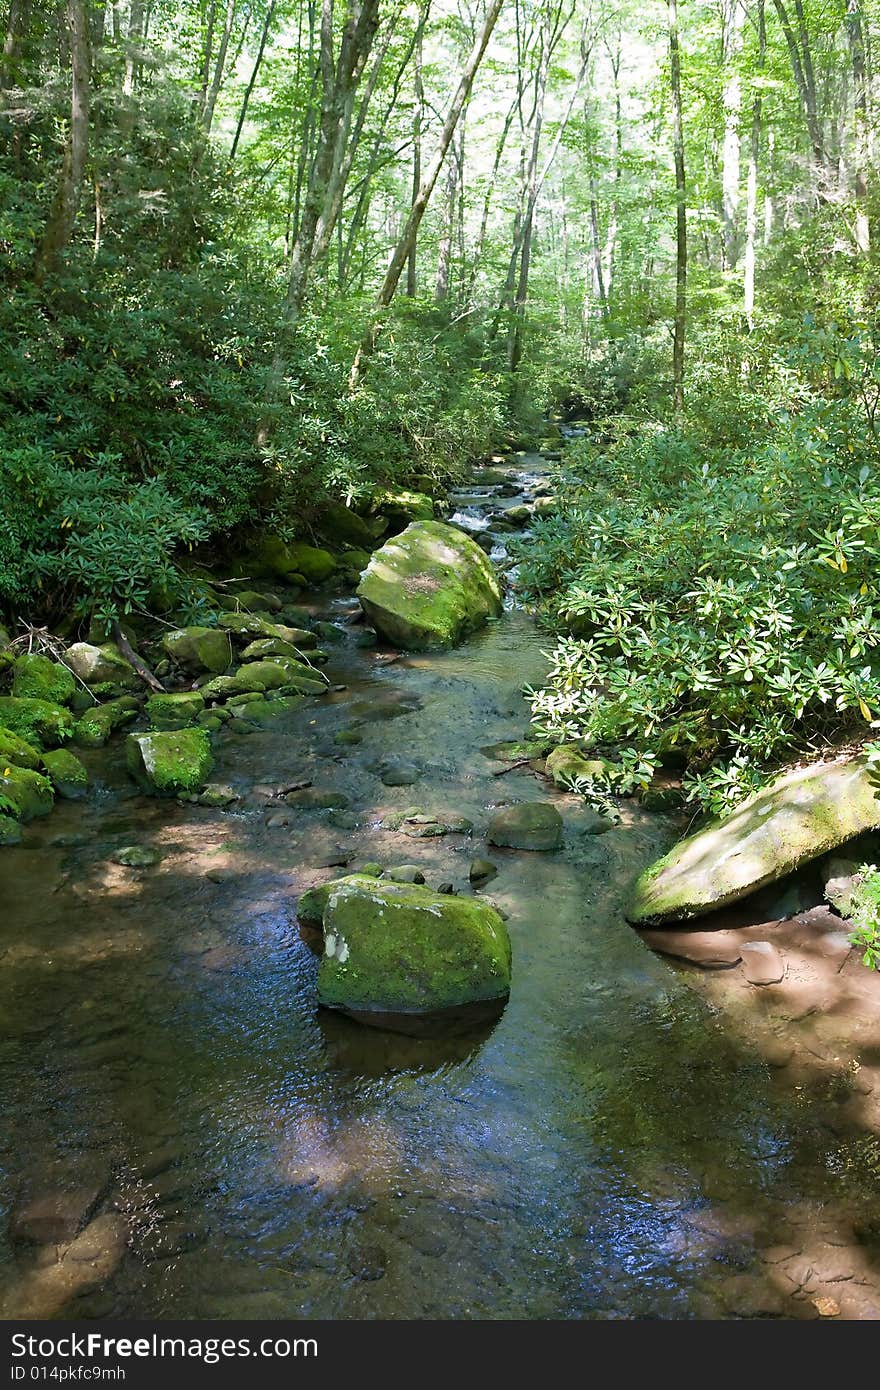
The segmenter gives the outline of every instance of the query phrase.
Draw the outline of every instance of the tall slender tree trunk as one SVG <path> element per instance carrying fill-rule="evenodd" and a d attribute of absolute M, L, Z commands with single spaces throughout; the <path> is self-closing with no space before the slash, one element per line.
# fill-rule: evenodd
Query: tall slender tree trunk
<path fill-rule="evenodd" d="M 622 160 L 623 142 L 622 96 L 620 87 L 621 39 L 618 33 L 616 46 L 612 54 L 609 50 L 614 82 L 614 123 L 613 154 L 614 184 L 603 256 L 605 301 L 609 311 L 614 286 L 623 174 L 623 164 Z"/>
<path fill-rule="evenodd" d="M 144 22 L 144 9 L 143 0 L 130 0 L 127 36 L 125 71 L 123 81 L 123 94 L 127 97 L 131 97 L 134 91 L 139 65 L 138 59 L 139 47 L 143 40 Z"/>
<path fill-rule="evenodd" d="M 496 146 L 492 172 L 486 186 L 479 230 L 471 259 L 471 268 L 466 297 L 469 308 L 473 303 L 473 297 L 486 239 L 493 195 L 503 154 L 517 106 L 517 101 L 515 97 L 506 116 L 502 131 Z"/>
<path fill-rule="evenodd" d="M 413 155 L 412 164 L 411 207 L 415 204 L 421 182 L 422 152 L 422 131 L 424 123 L 425 99 L 423 77 L 423 36 L 430 9 L 431 0 L 426 0 L 420 10 L 415 39 L 414 89 L 415 95 L 412 129 Z M 416 296 L 418 287 L 417 264 L 417 246 L 414 241 L 407 263 L 406 295 L 411 298 Z"/>
<path fill-rule="evenodd" d="M 673 340 L 673 404 L 677 412 L 684 409 L 685 343 L 687 300 L 687 246 L 686 185 L 681 87 L 681 63 L 677 0 L 667 0 L 669 29 L 669 42 L 676 200 L 676 289 Z"/>
<path fill-rule="evenodd" d="M 243 97 L 242 104 L 230 152 L 230 160 L 234 160 L 238 149 L 251 97 L 253 93 L 263 59 L 265 50 L 275 11 L 276 0 L 271 0 L 267 8 L 258 48 L 251 74 Z"/>
<path fill-rule="evenodd" d="M 821 119 L 819 115 L 811 50 L 804 14 L 800 0 L 795 0 L 798 25 L 797 35 L 791 17 L 785 7 L 784 0 L 774 0 L 774 6 L 777 12 L 789 52 L 793 73 L 803 107 L 809 138 L 818 173 L 824 177 L 827 173 L 827 160 Z"/>
<path fill-rule="evenodd" d="M 61 175 L 47 223 L 36 254 L 36 276 L 40 281 L 57 266 L 59 259 L 71 240 L 80 204 L 84 173 L 88 154 L 90 115 L 90 57 L 87 0 L 66 0 L 66 27 L 71 67 L 71 105 L 70 126 L 63 157 Z"/>
<path fill-rule="evenodd" d="M 30 20 L 30 0 L 11 0 L 8 13 L 6 30 L 0 62 L 0 91 L 16 85 L 19 65 Z"/>
<path fill-rule="evenodd" d="M 866 49 L 861 0 L 847 0 L 847 32 L 853 82 L 854 129 L 853 133 L 855 216 L 854 240 L 857 251 L 865 256 L 870 250 L 870 227 L 867 205 L 868 186 L 867 179 L 869 127 L 868 112 L 868 86 L 866 68 Z"/>
<path fill-rule="evenodd" d="M 436 153 L 424 177 L 392 256 L 352 365 L 349 378 L 349 389 L 353 392 L 357 388 L 367 361 L 375 349 L 381 330 L 381 317 L 392 301 L 403 270 L 407 263 L 421 223 L 463 109 L 470 95 L 474 79 L 505 0 L 489 0 L 482 28 L 461 76 L 457 89 L 448 108 Z"/>
<path fill-rule="evenodd" d="M 754 327 L 758 178 L 762 125 L 762 100 L 761 89 L 757 88 L 753 94 L 746 195 L 746 234 L 743 269 L 743 308 L 750 332 Z M 758 72 L 763 74 L 766 58 L 766 28 L 764 0 L 757 0 L 757 19 L 759 47 L 758 60 Z"/>
<path fill-rule="evenodd" d="M 722 61 L 724 76 L 723 100 L 724 120 L 724 132 L 722 156 L 722 185 L 723 269 L 729 272 L 735 270 L 739 257 L 740 238 L 738 221 L 740 186 L 740 121 L 742 100 L 741 83 L 738 66 L 742 45 L 742 35 L 745 13 L 741 0 L 725 0 L 723 16 Z"/>

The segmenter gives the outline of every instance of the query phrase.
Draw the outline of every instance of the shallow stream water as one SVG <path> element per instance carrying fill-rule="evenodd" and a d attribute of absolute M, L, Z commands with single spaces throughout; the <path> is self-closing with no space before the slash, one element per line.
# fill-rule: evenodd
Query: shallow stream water
<path fill-rule="evenodd" d="M 520 690 L 546 670 L 542 635 L 517 609 L 453 652 L 401 657 L 356 646 L 349 600 L 322 597 L 315 608 L 341 624 L 326 672 L 341 689 L 256 733 L 221 736 L 215 777 L 242 795 L 229 812 L 142 798 L 128 784 L 116 748 L 91 757 L 96 790 L 86 803 L 65 803 L 0 859 L 0 1082 L 4 1119 L 0 1148 L 0 1301 L 6 1316 L 192 1318 L 571 1318 L 819 1316 L 804 1263 L 836 1265 L 842 1313 L 877 1317 L 879 1150 L 870 1130 L 844 1121 L 830 1085 L 791 1084 L 748 1031 L 626 927 L 621 908 L 634 875 L 674 837 L 672 824 L 630 808 L 606 835 L 590 835 L 578 800 L 555 792 L 529 767 L 503 773 L 480 746 L 522 736 L 528 713 Z M 513 994 L 500 1021 L 468 1037 L 422 1041 L 378 1031 L 316 1009 L 315 957 L 296 929 L 296 894 L 345 870 L 326 861 L 420 863 L 430 884 L 451 879 L 462 892 L 494 805 L 551 798 L 565 816 L 565 850 L 552 854 L 489 850 L 500 871 L 484 891 L 508 913 L 514 954 Z M 380 825 L 388 812 L 414 807 L 470 817 L 475 834 L 416 840 Z M 292 808 L 286 825 L 271 789 L 305 780 L 349 799 L 344 809 Z M 69 1216 L 69 1228 L 37 1244 L 17 1215 L 42 1197 Z M 389 789 L 370 768 L 385 755 L 404 756 L 422 769 L 416 785 Z M 162 862 L 142 871 L 113 864 L 112 852 L 131 843 L 158 848 Z M 453 502 L 469 518 L 523 498 L 468 500 Z M 528 488 L 541 476 L 541 459 L 510 459 Z M 337 745 L 334 734 L 354 727 L 363 741 Z"/>

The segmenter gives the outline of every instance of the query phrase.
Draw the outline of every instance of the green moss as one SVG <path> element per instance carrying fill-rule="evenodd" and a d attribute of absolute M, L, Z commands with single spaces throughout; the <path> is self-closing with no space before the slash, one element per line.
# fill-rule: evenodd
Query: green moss
<path fill-rule="evenodd" d="M 296 577 L 303 577 L 308 583 L 319 584 L 330 578 L 336 569 L 334 557 L 326 550 L 300 542 L 285 543 L 278 535 L 267 535 L 252 554 L 253 569 L 256 574 L 268 577 L 277 577 L 292 583 Z"/>
<path fill-rule="evenodd" d="M 167 655 L 185 669 L 192 672 L 207 671 L 222 675 L 232 663 L 232 649 L 228 632 L 215 628 L 193 626 L 165 633 L 161 644 Z"/>
<path fill-rule="evenodd" d="M 15 766 L 5 766 L 0 771 L 0 809 L 14 819 L 25 822 L 50 812 L 54 802 L 54 794 L 51 782 L 39 772 Z"/>
<path fill-rule="evenodd" d="M 45 753 L 43 760 L 43 764 L 57 794 L 66 799 L 80 799 L 87 793 L 89 782 L 89 776 L 87 770 L 78 758 L 66 748 Z"/>
<path fill-rule="evenodd" d="M 331 884 L 323 916 L 325 949 L 318 975 L 318 999 L 323 1005 L 353 1012 L 400 1014 L 425 1013 L 508 997 L 510 986 L 511 954 L 507 931 L 501 916 L 484 901 L 436 894 L 426 888 L 355 875 Z"/>
<path fill-rule="evenodd" d="M 188 728 L 180 730 L 129 735 L 126 747 L 127 766 L 132 777 L 147 791 L 161 795 L 176 795 L 198 791 L 204 784 L 213 766 L 209 734 L 203 728 Z"/>
<path fill-rule="evenodd" d="M 5 766 L 10 764 L 33 770 L 39 770 L 41 763 L 40 755 L 35 746 L 8 729 L 0 729 L 0 765 Z"/>
<path fill-rule="evenodd" d="M 18 844 L 22 838 L 22 831 L 18 821 L 0 811 L 0 847 Z"/>
<path fill-rule="evenodd" d="M 173 693 L 152 695 L 146 702 L 145 709 L 152 725 L 158 729 L 178 729 L 194 722 L 199 714 L 204 710 L 205 702 L 203 695 L 196 691 L 183 691 Z"/>
<path fill-rule="evenodd" d="M 104 704 L 95 706 L 82 715 L 76 725 L 73 741 L 79 746 L 92 748 L 104 746 L 115 731 L 136 718 L 140 708 L 139 702 L 133 696 L 123 696 Z"/>
<path fill-rule="evenodd" d="M 0 727 L 8 729 L 36 747 L 40 748 L 57 746 L 71 736 L 74 726 L 73 718 L 69 711 L 61 706 L 36 698 L 5 696 L 0 698 Z"/>
<path fill-rule="evenodd" d="M 13 695 L 22 698 L 34 698 L 58 705 L 68 705 L 72 699 L 76 688 L 74 676 L 67 667 L 50 659 L 43 654 L 29 653 L 18 657 L 13 666 Z"/>

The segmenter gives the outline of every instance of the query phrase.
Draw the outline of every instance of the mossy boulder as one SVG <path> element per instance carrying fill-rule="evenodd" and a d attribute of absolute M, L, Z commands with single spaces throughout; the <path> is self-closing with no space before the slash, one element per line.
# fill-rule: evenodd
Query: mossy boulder
<path fill-rule="evenodd" d="M 295 661 L 302 661 L 303 650 L 316 648 L 317 640 L 315 633 L 308 632 L 303 635 L 309 640 L 297 644 L 277 638 L 263 638 L 253 641 L 244 648 L 241 655 L 243 661 L 271 660 L 282 657 Z"/>
<path fill-rule="evenodd" d="M 115 731 L 136 718 L 140 709 L 139 703 L 133 696 L 121 696 L 104 704 L 95 706 L 81 715 L 75 727 L 74 742 L 79 746 L 93 748 L 104 746 Z"/>
<path fill-rule="evenodd" d="M 333 545 L 338 546 L 344 545 L 363 548 L 369 550 L 375 542 L 372 530 L 367 522 L 355 512 L 341 503 L 330 502 L 323 506 L 317 525 L 320 534 Z"/>
<path fill-rule="evenodd" d="M 7 729 L 39 748 L 58 746 L 73 734 L 74 722 L 72 714 L 64 707 L 41 699 L 11 696 L 1 696 L 0 701 L 0 728 Z"/>
<path fill-rule="evenodd" d="M 389 640 L 409 650 L 450 646 L 501 612 L 501 594 L 497 578 L 488 557 L 472 539 L 454 528 L 433 522 L 416 522 L 375 552 L 356 592 L 369 622 Z"/>
<path fill-rule="evenodd" d="M 256 574 L 278 578 L 291 583 L 295 577 L 303 577 L 308 583 L 321 584 L 332 576 L 336 568 L 336 560 L 327 550 L 301 542 L 286 543 L 278 535 L 266 535 L 252 554 L 253 569 Z"/>
<path fill-rule="evenodd" d="M 561 745 L 553 750 L 546 760 L 546 772 L 560 788 L 567 788 L 573 781 L 600 782 L 613 769 L 613 765 L 603 759 L 585 757 L 575 745 Z"/>
<path fill-rule="evenodd" d="M 434 1015 L 488 1002 L 502 1007 L 510 992 L 512 948 L 502 916 L 485 902 L 437 894 L 424 887 L 356 874 L 330 883 L 323 909 L 324 952 L 318 974 L 319 1003 L 381 1026 L 414 1016 Z"/>
<path fill-rule="evenodd" d="M 166 654 L 185 670 L 193 673 L 210 672 L 221 675 L 232 663 L 232 648 L 228 632 L 217 628 L 192 626 L 165 633 L 161 640 L 161 645 Z"/>
<path fill-rule="evenodd" d="M 359 578 L 370 562 L 370 552 L 364 549 L 352 548 L 344 552 L 340 557 L 340 565 L 347 576 Z"/>
<path fill-rule="evenodd" d="M 0 767 L 0 811 L 18 821 L 26 822 L 49 813 L 54 803 L 54 794 L 52 784 L 42 773 L 10 765 Z"/>
<path fill-rule="evenodd" d="M 482 746 L 481 751 L 485 757 L 498 761 L 507 761 L 511 762 L 528 761 L 543 758 L 547 751 L 548 745 L 544 740 L 523 740 L 508 741 Z"/>
<path fill-rule="evenodd" d="M 87 794 L 89 783 L 89 773 L 82 763 L 69 749 L 59 749 L 45 753 L 43 760 L 43 766 L 57 794 L 65 799 L 80 799 Z"/>
<path fill-rule="evenodd" d="M 376 493 L 373 500 L 373 509 L 391 521 L 406 525 L 413 521 L 429 521 L 435 518 L 435 504 L 431 497 L 421 492 L 404 489 L 386 489 Z"/>
<path fill-rule="evenodd" d="M 21 826 L 18 821 L 6 814 L 0 812 L 0 847 L 10 846 L 20 843 L 22 836 Z"/>
<path fill-rule="evenodd" d="M 7 729 L 0 728 L 0 766 L 12 765 L 32 770 L 39 770 L 41 763 L 40 754 L 34 745 Z"/>
<path fill-rule="evenodd" d="M 72 644 L 65 654 L 67 663 L 76 676 L 90 688 L 105 686 L 119 687 L 119 692 L 126 690 L 136 691 L 142 688 L 141 680 L 115 644 L 108 642 L 98 645 L 87 642 Z"/>
<path fill-rule="evenodd" d="M 302 649 L 314 647 L 318 643 L 315 635 L 309 630 L 274 622 L 257 614 L 228 613 L 220 616 L 219 625 L 240 638 L 266 638 L 287 643 Z"/>
<path fill-rule="evenodd" d="M 205 704 L 204 696 L 199 691 L 182 691 L 163 694 L 155 694 L 147 699 L 145 709 L 152 726 L 161 730 L 170 730 L 182 728 L 196 721 L 198 715 L 204 710 Z"/>
<path fill-rule="evenodd" d="M 548 803 L 519 803 L 499 810 L 490 823 L 487 834 L 488 843 L 498 846 L 540 852 L 554 851 L 561 847 L 563 838 L 563 823 L 558 810 Z"/>
<path fill-rule="evenodd" d="M 279 688 L 287 682 L 287 674 L 284 666 L 279 663 L 264 660 L 248 663 L 241 666 L 235 675 L 243 684 L 245 689 L 262 691 Z"/>
<path fill-rule="evenodd" d="M 56 705 L 68 705 L 73 698 L 76 688 L 75 678 L 69 668 L 39 653 L 25 653 L 18 657 L 13 664 L 13 677 L 12 694 L 18 697 L 40 699 Z"/>
<path fill-rule="evenodd" d="M 682 841 L 640 876 L 626 915 L 633 924 L 647 924 L 685 920 L 724 907 L 781 878 L 867 830 L 880 827 L 878 783 L 863 757 L 813 763 L 784 774 L 744 801 L 723 820 L 715 820 Z"/>
<path fill-rule="evenodd" d="M 209 734 L 203 728 L 189 728 L 176 731 L 162 731 L 128 735 L 126 757 L 129 773 L 142 788 L 152 794 L 165 795 L 180 795 L 196 792 L 202 788 L 214 766 Z"/>

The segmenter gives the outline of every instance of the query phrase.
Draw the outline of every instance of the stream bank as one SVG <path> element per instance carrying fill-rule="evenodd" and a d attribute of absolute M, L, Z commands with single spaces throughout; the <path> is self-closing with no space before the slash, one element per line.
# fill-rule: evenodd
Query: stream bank
<path fill-rule="evenodd" d="M 594 815 L 576 798 L 549 787 L 528 764 L 507 772 L 479 749 L 523 736 L 522 685 L 542 680 L 544 639 L 516 608 L 453 651 L 406 656 L 356 645 L 349 598 L 313 595 L 312 615 L 337 624 L 343 640 L 328 649 L 331 693 L 252 731 L 222 735 L 214 775 L 239 794 L 229 810 L 141 798 L 109 753 L 93 755 L 94 794 L 27 828 L 22 845 L 0 859 L 3 891 L 0 1080 L 6 1098 L 0 1296 L 7 1317 L 445 1318 L 814 1317 L 878 1315 L 877 1138 L 839 1099 L 847 1076 L 811 1065 L 795 1083 L 765 1050 L 752 1003 L 734 1011 L 729 971 L 707 980 L 654 956 L 623 920 L 622 903 L 637 872 L 672 840 L 671 823 L 626 802 L 619 824 L 596 836 Z M 414 1039 L 372 1030 L 314 1008 L 315 958 L 298 930 L 295 901 L 303 891 L 364 863 L 418 864 L 430 885 L 448 882 L 467 893 L 472 859 L 486 856 L 499 870 L 483 891 L 507 913 L 515 960 L 511 1000 L 498 1024 L 459 1038 Z M 538 854 L 487 846 L 483 834 L 494 811 L 516 800 L 550 800 L 564 816 L 564 849 Z M 457 514 L 478 534 L 500 494 L 485 482 L 453 499 Z M 470 819 L 474 832 L 411 837 L 400 815 L 416 810 L 439 821 Z M 521 456 L 512 507 L 544 488 L 545 459 Z M 158 862 L 142 870 L 114 862 L 113 853 L 132 842 L 155 851 Z M 411 785 L 387 786 L 375 768 L 399 758 L 418 769 Z M 304 796 L 290 804 L 277 793 L 299 783 Z M 503 540 L 490 545 L 503 565 Z"/>

